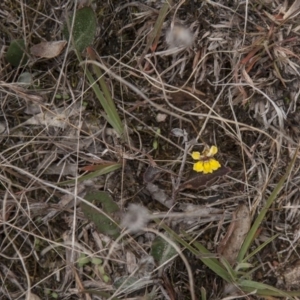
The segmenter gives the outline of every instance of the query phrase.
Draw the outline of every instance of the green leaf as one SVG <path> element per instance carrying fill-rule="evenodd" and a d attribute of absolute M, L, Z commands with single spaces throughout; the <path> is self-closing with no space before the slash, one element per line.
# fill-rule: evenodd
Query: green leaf
<path fill-rule="evenodd" d="M 235 267 L 235 271 L 238 272 L 240 270 L 248 269 L 253 268 L 253 265 L 249 263 L 245 263 L 247 262 L 243 263 L 240 263 Z"/>
<path fill-rule="evenodd" d="M 116 106 L 112 97 L 109 89 L 102 74 L 101 69 L 95 63 L 93 66 L 93 70 L 97 77 L 100 84 L 100 88 L 89 69 L 85 67 L 85 72 L 89 82 L 105 112 L 103 115 L 111 126 L 112 126 L 121 137 L 125 138 L 124 131 L 124 127 L 121 120 L 117 110 Z M 87 47 L 87 53 L 88 57 L 96 62 L 98 55 L 92 47 Z M 79 55 L 77 54 L 79 61 L 82 61 Z"/>
<path fill-rule="evenodd" d="M 98 176 L 106 174 L 114 171 L 120 168 L 121 166 L 121 164 L 117 163 L 116 164 L 105 166 L 94 172 L 89 173 L 85 175 L 81 176 L 77 178 L 77 182 L 83 182 L 81 181 L 92 179 Z M 74 179 L 70 180 L 69 180 L 58 183 L 58 185 L 76 184 L 76 180 Z"/>
<path fill-rule="evenodd" d="M 103 275 L 103 280 L 105 283 L 109 283 L 111 279 L 110 278 L 108 275 Z"/>
<path fill-rule="evenodd" d="M 79 259 L 78 257 L 77 265 L 78 263 L 78 267 L 83 267 L 90 262 L 90 258 L 83 253 L 81 253 Z"/>
<path fill-rule="evenodd" d="M 172 239 L 179 243 L 196 256 L 208 267 L 219 276 L 228 282 L 231 282 L 232 280 L 227 271 L 222 265 L 215 257 L 215 255 L 210 252 L 202 245 L 198 242 L 196 241 L 185 232 L 181 234 L 186 238 L 192 243 L 194 247 L 193 247 L 188 243 L 184 240 L 177 234 L 165 224 L 160 220 L 156 220 L 154 221 L 162 227 L 165 231 L 169 233 L 170 236 L 172 236 Z"/>
<path fill-rule="evenodd" d="M 95 12 L 89 7 L 85 7 L 76 11 L 75 16 L 74 25 L 72 33 L 73 43 L 74 47 L 76 48 L 78 52 L 82 52 L 86 47 L 92 44 L 96 33 L 96 29 L 97 23 Z M 64 25 L 63 32 L 64 35 L 68 40 L 70 36 L 70 30 L 72 22 L 73 17 L 70 17 Z"/>
<path fill-rule="evenodd" d="M 232 278 L 230 275 L 217 259 L 212 256 L 212 252 L 211 254 L 203 245 L 196 241 L 194 241 L 193 244 L 199 251 L 199 259 L 209 268 L 215 273 L 226 281 L 228 282 L 232 282 Z"/>
<path fill-rule="evenodd" d="M 245 258 L 243 261 L 245 262 L 249 261 L 251 257 L 252 257 L 256 254 L 260 252 L 263 248 L 273 241 L 273 240 L 279 236 L 279 234 L 278 234 L 274 235 L 274 236 L 270 238 L 262 244 L 259 246 L 252 252 L 246 257 Z"/>
<path fill-rule="evenodd" d="M 261 295 L 275 296 L 282 297 L 286 297 L 290 299 L 292 299 L 291 294 L 288 292 L 283 291 L 273 287 L 266 284 L 260 283 L 254 281 L 248 280 L 242 280 L 239 285 L 240 287 L 243 291 L 252 292 L 256 290 L 256 294 Z"/>
<path fill-rule="evenodd" d="M 164 239 L 158 236 L 157 236 L 152 243 L 151 250 L 151 252 L 150 252 L 153 257 L 155 261 L 158 265 L 161 265 L 177 254 L 177 251 Z"/>
<path fill-rule="evenodd" d="M 97 265 L 99 265 L 103 263 L 103 260 L 99 258 L 94 257 L 94 258 L 91 259 L 91 263 Z"/>
<path fill-rule="evenodd" d="M 201 287 L 200 292 L 201 290 L 201 300 L 206 300 L 207 299 L 207 295 L 206 291 L 204 287 Z"/>
<path fill-rule="evenodd" d="M 52 298 L 57 299 L 58 299 L 58 294 L 56 292 L 52 292 L 51 295 Z"/>
<path fill-rule="evenodd" d="M 100 275 L 102 279 L 105 283 L 107 283 L 111 282 L 111 279 L 107 273 L 106 275 L 106 273 L 103 266 L 101 265 L 99 265 L 98 268 Z"/>
<path fill-rule="evenodd" d="M 87 193 L 84 199 L 91 203 L 92 203 L 98 207 L 100 206 L 102 208 L 102 212 L 94 208 L 85 202 L 81 202 L 81 208 L 86 218 L 94 223 L 96 227 L 99 232 L 110 236 L 116 239 L 120 234 L 120 229 L 117 223 L 111 218 L 116 215 L 120 211 L 118 206 L 107 192 L 101 191 L 93 191 L 88 193 Z"/>
<path fill-rule="evenodd" d="M 230 264 L 226 259 L 227 258 L 221 257 L 220 256 L 220 260 L 222 264 L 226 269 L 228 273 L 232 280 L 232 282 L 235 282 L 237 278 L 237 274 L 236 273 L 233 269 Z"/>
<path fill-rule="evenodd" d="M 16 40 L 12 40 L 8 49 L 5 57 L 6 59 L 12 66 L 17 67 L 21 66 L 27 63 L 28 59 L 28 57 L 25 51 L 26 47 L 25 48 L 25 43 L 23 39 L 20 39 Z"/>

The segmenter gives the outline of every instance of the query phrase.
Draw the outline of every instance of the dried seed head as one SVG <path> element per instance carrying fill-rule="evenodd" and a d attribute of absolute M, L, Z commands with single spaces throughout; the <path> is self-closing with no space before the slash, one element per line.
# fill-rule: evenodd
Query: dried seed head
<path fill-rule="evenodd" d="M 182 26 L 176 25 L 172 27 L 170 27 L 166 34 L 166 42 L 169 46 L 169 48 L 180 47 L 185 47 L 187 48 L 193 45 L 194 39 L 192 32 L 187 28 L 186 28 Z"/>
<path fill-rule="evenodd" d="M 148 210 L 144 207 L 140 205 L 134 204 L 130 204 L 132 205 L 129 205 L 127 213 L 125 214 L 121 224 L 121 226 L 127 228 L 131 233 L 135 233 L 139 231 L 147 225 L 149 219 L 149 215 Z"/>

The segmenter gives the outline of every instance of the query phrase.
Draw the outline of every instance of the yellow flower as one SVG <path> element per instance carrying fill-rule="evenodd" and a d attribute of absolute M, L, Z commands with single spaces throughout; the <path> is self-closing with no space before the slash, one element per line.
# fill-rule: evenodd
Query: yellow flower
<path fill-rule="evenodd" d="M 203 172 L 204 174 L 211 173 L 221 167 L 221 165 L 216 159 L 212 158 L 218 151 L 218 148 L 215 146 L 213 146 L 208 149 L 204 150 L 202 153 L 198 152 L 192 152 L 192 158 L 195 160 L 200 160 L 193 165 L 193 170 L 197 172 Z"/>

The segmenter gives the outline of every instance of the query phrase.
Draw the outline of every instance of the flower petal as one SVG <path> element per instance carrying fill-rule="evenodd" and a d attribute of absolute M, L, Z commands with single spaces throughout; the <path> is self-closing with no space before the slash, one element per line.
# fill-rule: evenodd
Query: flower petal
<path fill-rule="evenodd" d="M 221 165 L 218 161 L 214 159 L 210 159 L 210 165 L 211 169 L 215 171 L 216 170 L 220 168 L 221 166 Z"/>
<path fill-rule="evenodd" d="M 191 155 L 194 160 L 198 160 L 202 157 L 201 156 L 200 152 L 192 152 L 192 155 Z"/>
<path fill-rule="evenodd" d="M 215 155 L 218 151 L 218 148 L 215 146 L 211 146 L 208 152 L 207 156 L 211 157 L 211 156 Z"/>
<path fill-rule="evenodd" d="M 210 164 L 210 159 L 209 161 L 205 161 L 203 164 L 203 172 L 204 174 L 211 173 L 212 173 L 212 170 Z"/>
<path fill-rule="evenodd" d="M 203 172 L 203 162 L 201 161 L 198 162 L 193 165 L 193 170 L 197 172 Z"/>

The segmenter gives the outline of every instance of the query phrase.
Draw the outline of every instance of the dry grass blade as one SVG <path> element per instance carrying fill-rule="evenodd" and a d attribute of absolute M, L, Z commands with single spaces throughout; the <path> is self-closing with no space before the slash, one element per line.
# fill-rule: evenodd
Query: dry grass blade
<path fill-rule="evenodd" d="M 284 13 L 283 19 L 286 20 L 290 18 L 295 18 L 300 12 L 300 2 L 299 0 L 295 0 L 291 6 L 285 14 Z"/>
<path fill-rule="evenodd" d="M 152 47 L 152 52 L 156 49 L 158 41 L 159 40 L 162 27 L 163 23 L 165 20 L 168 10 L 172 4 L 172 0 L 168 1 L 166 1 L 159 11 L 159 14 L 157 20 L 153 29 L 151 32 L 144 50 L 142 53 L 138 63 L 139 66 L 143 61 L 145 56 L 150 48 Z"/>

